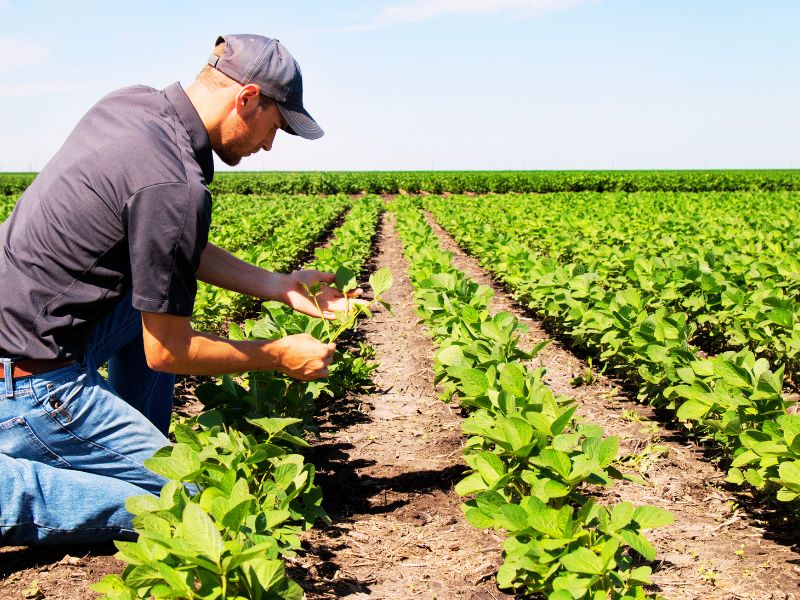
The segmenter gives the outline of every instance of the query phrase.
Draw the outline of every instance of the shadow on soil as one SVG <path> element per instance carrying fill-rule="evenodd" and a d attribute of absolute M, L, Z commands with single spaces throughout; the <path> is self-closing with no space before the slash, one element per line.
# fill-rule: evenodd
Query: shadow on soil
<path fill-rule="evenodd" d="M 105 556 L 112 556 L 117 552 L 117 548 L 110 542 L 106 544 L 80 545 L 64 545 L 5 548 L 0 553 L 0 581 L 16 572 L 56 564 L 68 557 Z"/>

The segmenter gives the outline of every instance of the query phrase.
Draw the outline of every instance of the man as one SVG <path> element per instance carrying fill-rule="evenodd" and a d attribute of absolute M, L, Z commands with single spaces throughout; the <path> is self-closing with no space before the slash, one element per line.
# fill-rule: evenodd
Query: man
<path fill-rule="evenodd" d="M 87 542 L 132 538 L 131 515 L 123 508 L 126 496 L 159 491 L 165 481 L 143 467 L 143 461 L 166 444 L 175 373 L 203 375 L 275 369 L 304 381 L 326 376 L 335 347 L 303 334 L 272 341 L 237 342 L 192 330 L 190 321 L 198 279 L 227 289 L 285 303 L 300 312 L 321 316 L 300 284 L 334 280 L 332 275 L 310 270 L 278 275 L 245 263 L 207 241 L 211 217 L 212 150 L 229 166 L 262 149 L 269 152 L 278 129 L 313 140 L 324 133 L 303 107 L 301 71 L 295 60 L 277 40 L 255 35 L 220 36 L 208 64 L 185 92 L 178 82 L 161 91 L 139 86 L 112 92 L 89 111 L 25 193 L 0 231 L 0 354 L 4 370 L 0 380 L 0 544 Z M 346 308 L 348 300 L 328 286 L 319 298 L 324 318 Z M 96 369 L 108 361 L 108 382 Z"/>

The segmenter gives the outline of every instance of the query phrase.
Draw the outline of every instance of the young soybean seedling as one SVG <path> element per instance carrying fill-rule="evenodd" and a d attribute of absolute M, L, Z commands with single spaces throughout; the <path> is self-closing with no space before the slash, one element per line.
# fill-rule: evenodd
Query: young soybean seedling
<path fill-rule="evenodd" d="M 356 302 L 349 304 L 346 312 L 337 312 L 332 322 L 334 326 L 333 329 L 327 320 L 324 321 L 327 340 L 321 340 L 330 343 L 336 341 L 343 332 L 353 327 L 361 314 L 369 317 L 371 313 L 370 308 L 380 304 L 391 312 L 391 305 L 383 299 L 382 295 L 390 288 L 393 282 L 391 271 L 387 268 L 381 268 L 369 277 L 369 285 L 374 296 L 368 303 Z M 334 287 L 349 298 L 348 294 L 358 288 L 358 284 L 355 273 L 346 267 L 340 265 L 335 274 Z M 316 282 L 308 286 L 303 283 L 303 288 L 312 299 L 320 314 L 323 312 L 320 307 L 317 299 L 322 290 L 322 282 Z"/>

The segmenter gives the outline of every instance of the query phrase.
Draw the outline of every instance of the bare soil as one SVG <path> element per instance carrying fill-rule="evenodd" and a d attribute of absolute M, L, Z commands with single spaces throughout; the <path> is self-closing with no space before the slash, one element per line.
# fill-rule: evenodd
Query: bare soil
<path fill-rule="evenodd" d="M 729 490 L 724 481 L 725 473 L 716 466 L 713 453 L 690 438 L 666 415 L 660 415 L 651 407 L 642 405 L 617 382 L 598 373 L 561 342 L 553 341 L 531 362 L 546 369 L 545 380 L 555 392 L 575 398 L 579 415 L 588 421 L 601 425 L 609 435 L 619 436 L 627 470 L 646 481 L 645 485 L 627 482 L 617 484 L 603 494 L 610 501 L 627 501 L 658 506 L 675 513 L 675 524 L 651 531 L 648 536 L 658 550 L 653 581 L 667 599 L 792 599 L 800 597 L 800 537 L 795 524 L 778 510 L 761 508 L 748 494 Z M 509 311 L 529 327 L 522 339 L 522 347 L 531 348 L 539 341 L 552 338 L 530 313 L 516 303 L 480 266 L 477 260 L 461 250 L 452 238 L 429 215 L 429 222 L 442 240 L 442 247 L 454 253 L 453 263 L 476 281 L 494 288 L 493 311 Z M 573 380 L 582 375 L 589 384 L 573 385 Z"/>
<path fill-rule="evenodd" d="M 364 325 L 365 340 L 376 346 L 380 367 L 375 378 L 379 392 L 351 399 L 323 411 L 322 437 L 309 458 L 317 466 L 326 506 L 334 526 L 309 530 L 303 543 L 309 552 L 295 560 L 292 575 L 303 585 L 309 599 L 342 597 L 396 599 L 412 598 L 463 599 L 503 598 L 492 579 L 499 562 L 501 538 L 492 533 L 475 530 L 466 523 L 459 507 L 461 502 L 452 488 L 464 472 L 459 408 L 439 401 L 432 380 L 433 345 L 413 314 L 412 289 L 391 215 L 386 215 L 375 268 L 390 267 L 394 276 L 394 286 L 386 296 L 395 314 L 379 313 Z"/>

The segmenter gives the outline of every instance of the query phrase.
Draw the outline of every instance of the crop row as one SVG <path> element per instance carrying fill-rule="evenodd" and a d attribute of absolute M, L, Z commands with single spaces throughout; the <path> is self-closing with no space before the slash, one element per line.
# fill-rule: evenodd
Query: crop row
<path fill-rule="evenodd" d="M 494 196 L 479 199 L 460 197 L 430 200 L 438 214 L 454 215 L 465 211 L 464 219 L 483 223 L 483 228 L 523 245 L 537 256 L 550 259 L 534 284 L 545 289 L 560 284 L 572 290 L 567 302 L 575 300 L 574 321 L 581 320 L 581 302 L 586 299 L 599 300 L 613 291 L 637 290 L 645 307 L 684 312 L 692 330 L 692 342 L 708 353 L 747 348 L 774 363 L 785 365 L 787 377 L 793 382 L 800 373 L 800 260 L 800 213 L 797 193 L 758 193 L 684 194 L 580 194 L 514 198 Z M 576 324 L 570 321 L 565 325 L 572 330 Z"/>
<path fill-rule="evenodd" d="M 440 249 L 438 240 L 412 201 L 396 201 L 397 225 L 408 261 L 417 310 L 439 347 L 435 359 L 436 381 L 444 387 L 445 400 L 455 393 L 462 406 L 472 411 L 461 427 L 469 437 L 464 454 L 471 471 L 456 487 L 458 494 L 475 496 L 463 506 L 467 520 L 476 527 L 504 530 L 508 536 L 504 544 L 504 563 L 497 574 L 498 586 L 526 594 L 545 594 L 552 600 L 645 598 L 652 569 L 640 562 L 655 560 L 655 550 L 642 531 L 673 522 L 673 515 L 654 506 L 637 506 L 625 501 L 607 507 L 596 500 L 594 485 L 607 486 L 624 475 L 613 466 L 620 446 L 618 437 L 606 437 L 601 427 L 574 419 L 575 405 L 569 398 L 556 397 L 542 379 L 543 369 L 528 370 L 523 361 L 532 358 L 542 345 L 527 353 L 517 346 L 524 327 L 515 317 L 503 311 L 491 317 L 488 307 L 492 293 L 489 287 L 476 284 L 451 265 L 451 254 Z"/>
<path fill-rule="evenodd" d="M 117 542 L 118 558 L 129 564 L 121 576 L 110 575 L 94 587 L 109 599 L 160 598 L 303 598 L 302 589 L 285 574 L 284 559 L 300 549 L 299 534 L 319 520 L 329 521 L 322 507 L 321 489 L 314 484 L 314 469 L 297 450 L 309 446 L 304 437 L 313 429 L 311 418 L 315 400 L 321 395 L 340 395 L 361 385 L 376 366 L 367 364 L 362 357 L 339 355 L 330 378 L 321 382 L 297 382 L 275 372 L 248 373 L 247 388 L 230 377 L 201 386 L 196 393 L 207 409 L 201 415 L 173 427 L 177 444 L 159 451 L 146 465 L 169 480 L 159 496 L 142 496 L 129 499 L 126 507 L 137 516 L 134 523 L 139 536 L 137 542 Z M 358 204 L 335 234 L 332 244 L 343 261 L 360 270 L 368 255 L 381 203 L 373 199 Z M 331 342 L 330 324 L 267 305 L 261 317 L 230 329 L 232 337 L 254 339 L 270 338 L 303 330 Z M 369 279 L 377 300 L 390 282 L 384 272 Z M 344 289 L 354 286 L 352 270 L 337 268 L 337 279 Z M 342 316 L 333 326 L 355 326 L 354 319 Z M 334 267 L 322 259 L 308 267 Z"/>
<path fill-rule="evenodd" d="M 463 247 L 478 257 L 483 265 L 511 290 L 515 297 L 570 336 L 576 344 L 596 354 L 613 370 L 638 386 L 640 399 L 675 411 L 678 418 L 700 434 L 715 441 L 733 461 L 727 478 L 733 483 L 748 483 L 760 490 L 776 494 L 779 500 L 794 501 L 800 494 L 800 415 L 788 415 L 785 410 L 791 403 L 782 396 L 783 367 L 774 369 L 765 358 L 758 358 L 749 350 L 727 351 L 709 359 L 690 343 L 692 328 L 685 313 L 664 307 L 650 307 L 639 288 L 603 289 L 602 278 L 575 264 L 558 262 L 536 252 L 507 234 L 486 226 L 494 207 L 476 204 L 473 210 L 453 211 L 450 197 L 446 202 L 436 199 L 427 204 L 436 217 Z"/>
<path fill-rule="evenodd" d="M 440 171 L 338 172 L 301 172 L 217 173 L 210 188 L 216 193 L 358 194 L 363 192 L 376 194 L 465 192 L 480 193 L 530 193 L 596 191 L 695 191 L 800 190 L 800 170 L 735 170 L 689 171 L 666 170 L 662 171 Z M 31 173 L 0 173 L 0 195 L 20 193 L 29 185 L 35 175 Z"/>

